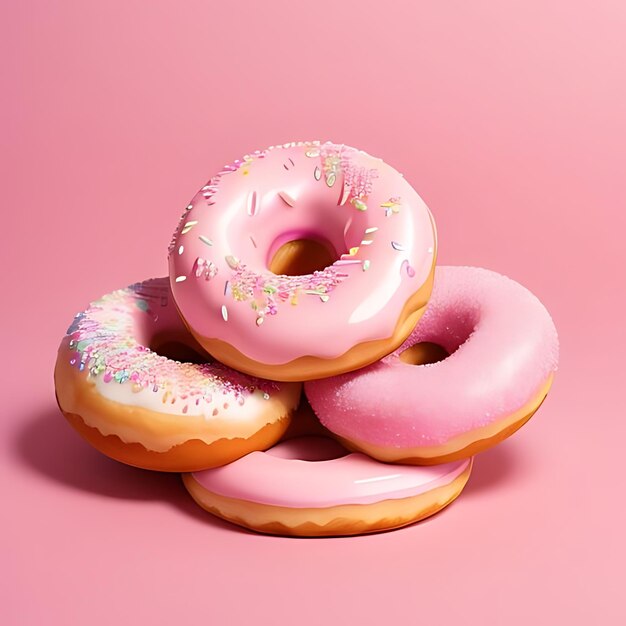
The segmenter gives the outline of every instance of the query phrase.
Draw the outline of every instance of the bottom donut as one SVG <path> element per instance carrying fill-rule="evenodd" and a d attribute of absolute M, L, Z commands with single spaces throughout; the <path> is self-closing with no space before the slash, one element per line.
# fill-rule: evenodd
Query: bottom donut
<path fill-rule="evenodd" d="M 183 475 L 184 484 L 196 503 L 212 514 L 249 529 L 268 534 L 307 537 L 356 535 L 396 529 L 418 521 L 438 512 L 459 496 L 469 478 L 473 458 L 432 466 L 391 465 L 374 460 L 361 453 L 350 452 L 334 440 L 316 433 L 302 435 L 283 440 L 266 452 L 253 452 L 225 466 Z"/>

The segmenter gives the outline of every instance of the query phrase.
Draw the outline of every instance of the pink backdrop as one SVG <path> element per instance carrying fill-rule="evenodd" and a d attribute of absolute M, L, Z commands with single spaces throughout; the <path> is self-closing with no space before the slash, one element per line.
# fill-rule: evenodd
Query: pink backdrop
<path fill-rule="evenodd" d="M 626 107 L 626 9 L 622 1 L 362 2 L 358 11 L 341 2 L 33 2 L 1 3 L 3 238 L 1 485 L 2 616 L 14 624 L 203 623 L 355 624 L 532 623 L 624 623 L 624 488 L 618 464 L 626 428 L 622 398 L 624 330 Z M 166 247 L 181 209 L 213 171 L 247 151 L 275 143 L 313 137 L 352 144 L 384 158 L 407 176 L 433 210 L 439 227 L 441 263 L 482 265 L 509 275 L 533 289 L 553 314 L 562 340 L 561 367 L 550 396 L 536 418 L 505 444 L 480 456 L 465 494 L 445 512 L 402 531 L 350 539 L 295 540 L 257 536 L 211 518 L 193 504 L 176 478 L 124 467 L 93 452 L 65 423 L 54 404 L 52 371 L 57 345 L 74 313 L 96 296 L 136 280 L 166 273 Z"/>

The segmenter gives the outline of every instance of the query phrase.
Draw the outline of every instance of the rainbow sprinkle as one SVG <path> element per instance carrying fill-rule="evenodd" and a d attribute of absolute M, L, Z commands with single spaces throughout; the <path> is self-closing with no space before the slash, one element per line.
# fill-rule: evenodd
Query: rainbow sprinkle
<path fill-rule="evenodd" d="M 181 363 L 160 355 L 139 341 L 138 337 L 155 333 L 158 321 L 172 305 L 168 278 L 145 281 L 111 293 L 94 302 L 84 311 L 76 315 L 67 332 L 71 354 L 70 364 L 91 378 L 101 377 L 104 383 L 131 384 L 134 391 L 148 390 L 154 393 L 162 393 L 162 402 L 181 403 L 181 411 L 190 404 L 211 403 L 217 397 L 224 396 L 224 401 L 237 402 L 240 406 L 253 393 L 261 391 L 268 400 L 271 392 L 279 389 L 277 384 L 257 379 L 232 370 L 217 362 L 208 364 Z"/>
<path fill-rule="evenodd" d="M 263 324 L 258 319 L 274 315 L 278 312 L 278 305 L 287 301 L 296 306 L 300 294 L 319 296 L 322 302 L 327 302 L 331 291 L 349 276 L 341 272 L 335 267 L 331 266 L 311 274 L 298 276 L 276 275 L 270 272 L 255 272 L 233 257 L 228 260 L 229 265 L 235 272 L 229 282 L 231 295 L 235 301 L 248 301 L 257 314 L 257 325 Z"/>

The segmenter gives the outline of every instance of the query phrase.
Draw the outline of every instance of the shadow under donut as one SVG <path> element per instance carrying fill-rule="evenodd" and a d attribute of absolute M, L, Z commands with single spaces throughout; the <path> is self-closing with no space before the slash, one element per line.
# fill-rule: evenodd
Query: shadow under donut
<path fill-rule="evenodd" d="M 522 473 L 525 462 L 518 446 L 513 441 L 505 441 L 475 456 L 473 470 L 464 492 L 460 497 L 461 501 L 464 497 L 486 496 L 487 492 L 492 493 L 511 484 L 514 477 Z"/>
<path fill-rule="evenodd" d="M 203 523 L 247 534 L 253 533 L 208 515 L 197 506 L 186 492 L 179 474 L 158 472 L 140 469 L 112 460 L 91 447 L 74 432 L 55 405 L 41 410 L 25 421 L 14 442 L 14 448 L 18 462 L 41 476 L 70 488 L 111 498 L 144 501 L 163 501 Z"/>
<path fill-rule="evenodd" d="M 202 523 L 235 532 L 258 536 L 265 536 L 230 523 L 203 511 L 187 493 L 178 474 L 166 473 L 140 469 L 117 462 L 100 453 L 84 442 L 69 426 L 55 405 L 41 410 L 25 422 L 18 434 L 14 443 L 17 459 L 26 467 L 44 478 L 74 489 L 111 498 L 144 501 L 163 501 Z M 485 497 L 487 493 L 502 488 L 521 472 L 524 462 L 521 453 L 512 442 L 506 442 L 477 456 L 467 485 L 459 497 L 459 501 L 469 497 Z M 442 511 L 418 522 L 417 526 L 434 521 Z M 310 424 L 303 429 L 308 431 Z M 297 430 L 290 435 L 297 435 Z"/>

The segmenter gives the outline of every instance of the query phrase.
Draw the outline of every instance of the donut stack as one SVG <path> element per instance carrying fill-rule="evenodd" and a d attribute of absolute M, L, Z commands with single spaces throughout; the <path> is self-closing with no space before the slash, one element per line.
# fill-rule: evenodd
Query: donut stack
<path fill-rule="evenodd" d="M 436 231 L 431 213 L 414 189 L 389 164 L 351 147 L 331 143 L 296 142 L 254 152 L 224 167 L 195 195 L 185 209 L 169 247 L 170 277 L 145 281 L 103 296 L 77 315 L 60 345 L 55 371 L 56 396 L 62 412 L 83 437 L 108 456 L 137 467 L 183 473 L 184 484 L 197 503 L 212 514 L 260 532 L 297 536 L 353 535 L 402 527 L 439 511 L 460 494 L 469 477 L 474 456 L 512 434 L 532 416 L 547 395 L 558 361 L 558 336 L 549 314 L 536 297 L 516 282 L 488 270 L 465 267 L 436 267 Z"/>

